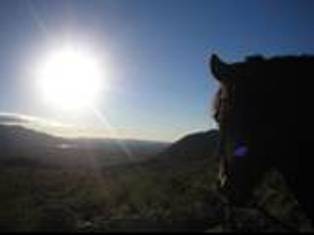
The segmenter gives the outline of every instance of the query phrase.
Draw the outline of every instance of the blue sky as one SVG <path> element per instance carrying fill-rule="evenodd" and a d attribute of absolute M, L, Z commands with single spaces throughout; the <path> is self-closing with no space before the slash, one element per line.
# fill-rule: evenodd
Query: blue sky
<path fill-rule="evenodd" d="M 244 1 L 166 0 L 135 0 L 63 1 L 59 0 L 49 1 L 14 1 L 1 1 L 0 16 L 0 112 L 23 114 L 89 127 L 99 130 L 104 128 L 103 123 L 92 114 L 63 113 L 44 104 L 34 88 L 34 79 L 31 72 L 35 61 L 51 47 L 55 47 L 65 39 L 91 48 L 110 62 L 112 90 L 102 98 L 97 107 L 98 111 L 106 118 L 112 127 L 123 130 L 131 137 L 145 139 L 168 140 L 173 141 L 188 133 L 213 128 L 213 122 L 210 116 L 210 104 L 217 86 L 207 66 L 209 56 L 214 52 L 229 61 L 243 60 L 245 56 L 252 54 L 261 54 L 265 56 L 308 53 L 314 53 L 314 1 L 268 0 L 263 1 L 251 0 Z"/>

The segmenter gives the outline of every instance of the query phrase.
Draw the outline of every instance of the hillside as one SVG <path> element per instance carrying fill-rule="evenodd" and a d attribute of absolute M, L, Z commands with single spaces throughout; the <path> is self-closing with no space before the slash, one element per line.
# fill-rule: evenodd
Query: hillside
<path fill-rule="evenodd" d="M 0 125 L 0 147 L 3 151 L 3 149 L 11 150 L 23 148 L 46 147 L 53 147 L 58 146 L 58 144 L 64 143 L 66 140 L 62 138 L 57 138 L 50 135 L 26 128 L 19 125 Z"/>
<path fill-rule="evenodd" d="M 171 157 L 171 159 L 176 159 L 181 161 L 198 160 L 214 156 L 219 137 L 219 132 L 216 130 L 209 130 L 209 131 L 197 133 L 190 134 L 180 139 L 174 143 L 166 149 L 159 155 L 162 157 Z"/>
<path fill-rule="evenodd" d="M 16 127 L 8 128 L 1 132 L 1 139 L 10 147 L 7 152 L 2 151 L 0 159 L 0 231 L 27 232 L 88 232 L 145 231 L 178 232 L 217 231 L 288 231 L 285 227 L 268 218 L 253 208 L 234 208 L 231 228 L 226 225 L 226 216 L 227 210 L 222 197 L 216 190 L 215 185 L 217 173 L 217 160 L 213 154 L 218 136 L 217 130 L 191 134 L 170 145 L 166 144 L 141 142 L 148 150 L 151 145 L 158 154 L 148 157 L 133 155 L 133 159 L 143 159 L 133 161 L 127 160 L 125 155 L 119 157 L 104 149 L 106 144 L 102 145 L 100 140 L 95 141 L 75 140 L 76 147 L 62 148 L 46 147 L 57 144 L 64 144 L 63 140 Z M 292 226 L 299 231 L 311 231 L 309 224 L 278 174 L 272 172 L 256 193 L 256 200 L 264 207 L 283 222 Z M 34 147 L 13 153 L 12 149 L 16 149 L 29 143 Z M 41 150 L 34 146 L 35 139 L 38 146 L 47 146 Z M 7 159 L 15 159 L 8 163 Z M 45 144 L 39 144 L 41 140 Z M 156 146 L 162 146 L 159 150 Z"/>

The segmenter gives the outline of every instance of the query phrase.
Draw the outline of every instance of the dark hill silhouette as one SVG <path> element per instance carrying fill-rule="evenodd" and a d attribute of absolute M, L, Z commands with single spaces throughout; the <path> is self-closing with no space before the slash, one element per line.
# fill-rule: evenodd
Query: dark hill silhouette
<path fill-rule="evenodd" d="M 195 170 L 200 168 L 203 164 L 207 164 L 211 162 L 217 165 L 216 152 L 216 148 L 219 137 L 219 132 L 216 130 L 210 130 L 208 131 L 200 132 L 189 134 L 183 137 L 177 141 L 173 143 L 163 151 L 155 158 L 144 164 L 163 169 L 162 168 L 166 167 L 175 171 L 190 170 Z M 210 170 L 214 171 L 215 167 L 214 165 L 212 169 L 210 166 Z"/>
<path fill-rule="evenodd" d="M 162 157 L 168 157 L 174 160 L 185 161 L 185 160 L 189 161 L 198 160 L 204 159 L 210 157 L 214 157 L 215 152 L 217 144 L 219 137 L 219 132 L 216 130 L 208 130 L 210 131 L 201 132 L 190 134 L 180 139 L 167 148 L 167 149 L 159 155 Z"/>
<path fill-rule="evenodd" d="M 0 149 L 18 149 L 23 148 L 46 147 L 52 147 L 65 142 L 66 140 L 62 138 L 54 137 L 50 135 L 40 132 L 23 127 L 19 125 L 0 125 Z"/>

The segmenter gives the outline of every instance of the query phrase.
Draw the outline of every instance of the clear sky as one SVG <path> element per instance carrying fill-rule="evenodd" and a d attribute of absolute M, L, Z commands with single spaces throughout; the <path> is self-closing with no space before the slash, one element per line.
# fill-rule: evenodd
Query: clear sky
<path fill-rule="evenodd" d="M 169 140 L 173 141 L 188 133 L 210 129 L 214 125 L 210 115 L 210 106 L 212 98 L 217 87 L 208 68 L 208 58 L 214 51 L 227 61 L 241 60 L 246 56 L 252 54 L 261 54 L 265 56 L 306 53 L 310 54 L 314 52 L 314 1 L 300 0 L 249 0 L 245 1 L 201 0 L 77 0 L 70 1 L 60 0 L 47 1 L 43 0 L 34 1 L 28 0 L 18 1 L 0 1 L 0 112 L 27 115 L 93 129 L 101 133 L 106 126 L 99 116 L 105 117 L 112 128 L 124 132 L 126 136 L 143 139 Z M 96 108 L 99 115 L 85 111 L 81 113 L 67 113 L 48 106 L 41 101 L 41 97 L 34 88 L 33 68 L 36 61 L 40 60 L 45 53 L 61 44 L 65 40 L 88 48 L 105 60 L 109 71 L 108 79 L 111 89 L 101 96 Z"/>

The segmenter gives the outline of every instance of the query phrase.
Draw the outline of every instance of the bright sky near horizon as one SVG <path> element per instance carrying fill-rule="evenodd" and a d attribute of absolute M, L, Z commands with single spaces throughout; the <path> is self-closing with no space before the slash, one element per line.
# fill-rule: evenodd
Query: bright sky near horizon
<path fill-rule="evenodd" d="M 0 44 L 0 113 L 31 116 L 89 129 L 89 134 L 102 132 L 106 133 L 108 126 L 127 137 L 145 139 L 173 141 L 188 133 L 212 128 L 214 124 L 210 116 L 210 104 L 217 86 L 208 68 L 208 57 L 215 52 L 228 61 L 243 60 L 245 56 L 252 54 L 261 54 L 265 56 L 293 54 L 314 54 L 314 1 L 301 0 L 297 1 L 289 0 L 262 1 L 258 0 L 237 1 L 215 0 L 75 0 L 20 0 L 0 1 L 0 27 L 1 31 Z M 90 51 L 97 58 L 107 72 L 103 79 L 109 88 L 99 95 L 98 100 L 92 110 L 68 112 L 46 104 L 36 88 L 35 67 L 42 62 L 49 51 L 57 50 L 65 43 Z"/>

